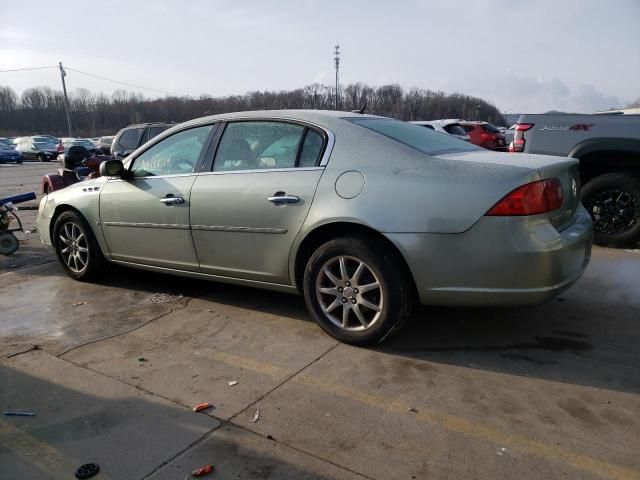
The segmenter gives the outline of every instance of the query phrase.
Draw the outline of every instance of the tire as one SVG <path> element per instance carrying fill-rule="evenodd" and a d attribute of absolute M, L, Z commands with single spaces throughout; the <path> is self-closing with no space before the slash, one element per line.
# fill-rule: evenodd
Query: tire
<path fill-rule="evenodd" d="M 45 160 L 45 156 L 42 154 L 37 154 L 36 157 L 36 161 L 40 162 L 44 162 Z"/>
<path fill-rule="evenodd" d="M 73 211 L 65 211 L 55 221 L 53 240 L 55 251 L 61 264 L 69 276 L 77 280 L 86 281 L 98 278 L 105 268 L 106 261 L 89 226 L 82 216 Z"/>
<path fill-rule="evenodd" d="M 626 246 L 640 241 L 640 181 L 629 175 L 622 173 L 613 173 L 599 176 L 590 181 L 582 188 L 581 195 L 582 203 L 591 215 L 594 223 L 594 243 L 601 245 Z"/>
<path fill-rule="evenodd" d="M 304 274 L 303 289 L 305 300 L 309 310 L 316 321 L 325 332 L 342 342 L 358 346 L 376 345 L 400 328 L 409 318 L 413 310 L 414 292 L 412 281 L 402 266 L 401 261 L 395 253 L 383 248 L 376 243 L 361 237 L 347 236 L 331 240 L 317 248 L 307 263 Z M 346 274 L 342 274 L 343 262 Z M 366 285 L 367 291 L 363 291 Z"/>

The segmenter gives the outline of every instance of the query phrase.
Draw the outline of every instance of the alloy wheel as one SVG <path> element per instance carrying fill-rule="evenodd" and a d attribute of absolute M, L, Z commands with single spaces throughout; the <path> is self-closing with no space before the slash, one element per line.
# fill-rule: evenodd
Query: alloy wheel
<path fill-rule="evenodd" d="M 593 228 L 598 231 L 607 234 L 620 234 L 625 232 L 632 228 L 640 219 L 640 201 L 629 193 L 619 189 L 606 189 L 596 193 L 593 197 L 586 202 L 586 206 L 593 219 Z"/>
<path fill-rule="evenodd" d="M 62 259 L 68 268 L 75 273 L 82 273 L 87 267 L 89 256 L 89 248 L 87 238 L 81 228 L 75 223 L 70 221 L 63 224 L 59 231 L 59 248 Z"/>
<path fill-rule="evenodd" d="M 350 256 L 337 256 L 327 261 L 319 271 L 316 280 L 316 295 L 321 308 L 325 316 L 336 326 L 349 331 L 363 331 L 369 329 L 379 320 L 384 308 L 384 294 L 381 282 L 371 267 L 358 258 Z"/>

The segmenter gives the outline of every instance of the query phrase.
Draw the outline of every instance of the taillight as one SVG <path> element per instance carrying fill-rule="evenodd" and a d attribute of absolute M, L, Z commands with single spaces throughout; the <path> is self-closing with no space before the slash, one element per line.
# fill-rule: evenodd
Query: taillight
<path fill-rule="evenodd" d="M 525 143 L 524 132 L 530 130 L 535 124 L 519 123 L 515 127 L 515 132 L 514 137 L 508 148 L 508 152 L 524 152 Z"/>
<path fill-rule="evenodd" d="M 503 198 L 486 213 L 487 216 L 515 216 L 534 215 L 546 213 L 560 208 L 563 203 L 563 194 L 561 182 L 557 179 L 550 179 L 533 182 L 522 186 L 514 190 Z"/>

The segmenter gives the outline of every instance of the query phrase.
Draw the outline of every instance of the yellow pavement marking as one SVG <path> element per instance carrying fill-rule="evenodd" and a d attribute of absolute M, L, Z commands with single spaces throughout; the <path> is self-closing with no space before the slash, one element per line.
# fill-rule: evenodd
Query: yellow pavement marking
<path fill-rule="evenodd" d="M 406 404 L 393 399 L 371 395 L 363 391 L 322 381 L 307 374 L 303 374 L 292 379 L 291 381 L 364 404 L 373 407 L 416 418 L 422 422 L 432 424 L 453 432 L 491 442 L 501 447 L 505 445 L 528 454 L 565 463 L 579 470 L 618 480 L 640 479 L 640 471 L 630 469 L 596 459 L 561 448 L 556 445 L 550 445 L 515 434 L 505 432 L 491 426 L 434 410 L 430 408 L 422 408 L 417 412 L 409 412 Z M 280 378 L 295 373 L 290 369 L 240 356 L 217 351 L 211 351 L 212 356 L 230 365 L 241 367 L 254 372 Z"/>
<path fill-rule="evenodd" d="M 15 427 L 11 424 L 1 419 L 0 420 L 0 445 L 4 447 L 23 460 L 39 469 L 48 476 L 48 478 L 67 480 L 73 477 L 80 463 L 69 457 L 52 446 Z M 107 480 L 110 478 L 101 472 L 93 478 L 97 480 Z"/>
<path fill-rule="evenodd" d="M 207 354 L 225 363 L 258 373 L 276 377 L 286 377 L 291 375 L 296 372 L 287 368 L 263 362 L 257 361 L 253 359 L 224 352 L 217 350 L 211 350 L 207 349 Z"/>

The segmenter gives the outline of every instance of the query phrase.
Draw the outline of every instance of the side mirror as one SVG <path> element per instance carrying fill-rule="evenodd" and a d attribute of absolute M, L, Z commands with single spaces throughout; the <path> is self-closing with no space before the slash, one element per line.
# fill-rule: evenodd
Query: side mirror
<path fill-rule="evenodd" d="M 99 171 L 101 176 L 114 177 L 122 177 L 125 172 L 124 166 L 121 160 L 106 160 L 100 164 Z"/>

